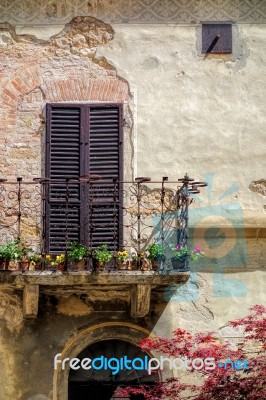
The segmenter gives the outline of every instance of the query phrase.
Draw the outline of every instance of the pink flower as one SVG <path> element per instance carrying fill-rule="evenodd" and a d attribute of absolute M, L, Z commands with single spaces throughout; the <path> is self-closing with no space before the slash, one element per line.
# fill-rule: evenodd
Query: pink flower
<path fill-rule="evenodd" d="M 200 253 L 201 251 L 200 247 L 198 246 L 196 246 L 194 250 L 195 253 Z"/>
<path fill-rule="evenodd" d="M 181 249 L 183 246 L 182 244 L 177 244 L 176 249 L 177 251 Z"/>

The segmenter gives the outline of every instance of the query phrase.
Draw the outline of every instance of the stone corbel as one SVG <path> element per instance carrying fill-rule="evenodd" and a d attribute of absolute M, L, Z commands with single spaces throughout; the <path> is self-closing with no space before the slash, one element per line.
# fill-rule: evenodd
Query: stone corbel
<path fill-rule="evenodd" d="M 29 284 L 28 284 L 24 287 L 23 296 L 23 316 L 26 318 L 36 318 L 38 313 L 39 292 L 39 285 Z"/>
<path fill-rule="evenodd" d="M 131 316 L 134 317 L 143 317 L 147 315 L 149 311 L 150 307 L 151 293 L 151 285 L 141 284 L 138 284 L 134 285 L 131 291 Z"/>

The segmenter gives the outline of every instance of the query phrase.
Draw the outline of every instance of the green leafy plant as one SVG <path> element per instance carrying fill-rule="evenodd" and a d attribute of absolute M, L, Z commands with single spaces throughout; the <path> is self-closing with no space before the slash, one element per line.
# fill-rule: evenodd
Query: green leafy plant
<path fill-rule="evenodd" d="M 184 261 L 188 259 L 193 260 L 197 260 L 205 254 L 201 251 L 200 247 L 196 246 L 193 250 L 189 250 L 187 246 L 187 245 L 181 243 L 181 244 L 174 245 L 170 245 L 169 247 L 172 255 L 171 260 L 173 260 Z"/>
<path fill-rule="evenodd" d="M 148 245 L 146 250 L 147 250 L 148 254 L 149 253 L 147 258 L 151 260 L 156 260 L 165 258 L 164 257 L 164 248 L 162 244 L 154 243 L 149 245 Z"/>
<path fill-rule="evenodd" d="M 5 256 L 6 261 L 8 261 L 12 260 L 18 262 L 22 261 L 24 259 L 29 258 L 33 251 L 30 247 L 28 247 L 24 239 L 19 238 L 9 243 L 2 249 L 3 253 Z"/>
<path fill-rule="evenodd" d="M 101 264 L 108 262 L 111 260 L 113 255 L 111 251 L 109 251 L 107 246 L 108 245 L 104 244 L 103 245 L 95 249 L 92 253 L 92 257 L 96 260 Z"/>
<path fill-rule="evenodd" d="M 5 260 L 7 261 L 14 260 L 17 258 L 18 252 L 16 250 L 17 241 L 14 241 L 9 243 L 4 247 Z"/>
<path fill-rule="evenodd" d="M 2 269 L 6 269 L 7 267 L 7 263 L 10 261 L 6 259 L 8 258 L 7 257 L 6 246 L 4 245 L 0 245 L 0 268 Z"/>
<path fill-rule="evenodd" d="M 70 242 L 68 248 L 68 257 L 78 261 L 85 259 L 89 256 L 89 249 L 85 246 L 77 242 Z"/>
<path fill-rule="evenodd" d="M 6 246 L 2 245 L 0 245 L 0 261 L 5 261 L 6 259 Z"/>

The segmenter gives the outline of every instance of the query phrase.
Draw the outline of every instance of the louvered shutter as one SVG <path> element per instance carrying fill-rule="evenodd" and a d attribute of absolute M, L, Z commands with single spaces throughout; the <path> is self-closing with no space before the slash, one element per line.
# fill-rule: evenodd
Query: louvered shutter
<path fill-rule="evenodd" d="M 73 181 L 78 179 L 81 174 L 81 167 L 80 162 L 82 150 L 81 135 L 81 107 L 68 107 L 47 105 L 47 119 L 48 123 L 46 149 L 46 176 L 50 179 L 50 183 L 48 187 L 48 200 L 46 206 L 46 250 L 52 253 L 57 253 L 65 250 L 67 241 L 80 240 L 80 189 L 78 184 Z M 68 177 L 69 181 L 66 185 L 65 179 Z"/>
<path fill-rule="evenodd" d="M 46 175 L 50 180 L 46 206 L 46 251 L 57 253 L 64 251 L 67 241 L 77 240 L 94 248 L 103 243 L 107 243 L 110 248 L 117 249 L 122 239 L 121 208 L 121 198 L 117 197 L 114 202 L 114 179 L 122 179 L 122 148 L 121 131 L 122 111 L 120 105 L 78 105 L 56 104 L 47 106 L 46 171 Z M 103 181 L 94 185 L 80 185 L 74 181 L 88 173 L 101 175 Z M 65 178 L 69 179 L 68 185 L 65 182 Z"/>
<path fill-rule="evenodd" d="M 92 247 L 96 247 L 103 243 L 107 243 L 110 248 L 117 249 L 122 241 L 122 233 L 120 209 L 121 209 L 121 198 L 118 197 L 114 202 L 114 179 L 122 180 L 122 140 L 120 132 L 122 118 L 121 111 L 121 107 L 117 106 L 95 107 L 91 106 L 89 110 L 89 122 L 90 126 L 89 141 L 89 171 L 93 174 L 99 174 L 102 178 L 104 182 L 93 186 L 92 223 L 90 227 L 90 235 L 89 240 Z"/>

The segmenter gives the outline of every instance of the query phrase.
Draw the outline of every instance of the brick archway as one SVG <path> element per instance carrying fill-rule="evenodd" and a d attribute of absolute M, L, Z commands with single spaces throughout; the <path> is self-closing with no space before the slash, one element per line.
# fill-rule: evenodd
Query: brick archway
<path fill-rule="evenodd" d="M 129 101 L 129 88 L 127 82 L 116 76 L 97 77 L 93 78 L 77 73 L 73 79 L 63 79 L 59 77 L 48 78 L 42 77 L 39 65 L 33 65 L 26 68 L 21 67 L 15 71 L 1 91 L 0 96 L 0 101 L 2 105 L 1 112 L 2 116 L 5 117 L 2 121 L 1 128 L 7 128 L 12 126 L 14 121 L 13 118 L 21 98 L 39 88 L 43 94 L 44 102 L 62 102 L 66 101 L 71 102 L 75 101 L 84 102 L 96 101 L 111 102 L 119 102 L 121 103 Z"/>

